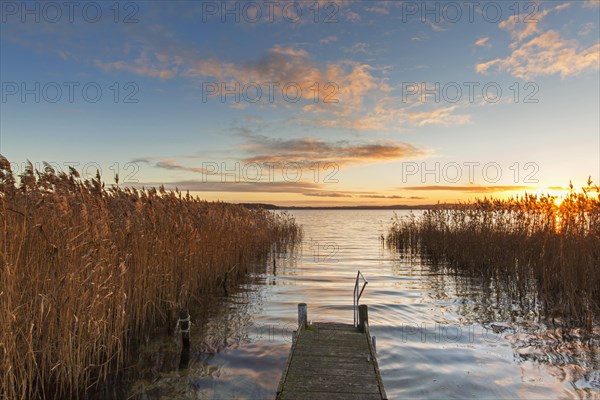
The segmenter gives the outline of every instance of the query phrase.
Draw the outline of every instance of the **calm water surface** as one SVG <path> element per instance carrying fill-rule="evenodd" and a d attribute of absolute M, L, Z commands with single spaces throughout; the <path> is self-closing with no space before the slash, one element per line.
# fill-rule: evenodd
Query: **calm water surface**
<path fill-rule="evenodd" d="M 198 321 L 192 332 L 193 347 L 188 368 L 180 369 L 179 340 L 174 337 L 157 337 L 141 350 L 138 364 L 131 367 L 140 371 L 139 378 L 128 392 L 131 399 L 196 399 L 273 398 L 290 348 L 292 331 L 297 317 L 296 306 L 300 301 L 309 304 L 309 320 L 353 323 L 352 295 L 356 273 L 359 268 L 369 281 L 361 302 L 369 305 L 371 333 L 377 337 L 378 360 L 389 398 L 522 399 L 577 398 L 600 399 L 600 359 L 598 338 L 581 338 L 574 331 L 566 338 L 523 315 L 500 295 L 470 278 L 445 275 L 418 261 L 402 261 L 397 254 L 382 246 L 381 235 L 386 233 L 394 213 L 390 211 L 346 211 L 294 211 L 293 215 L 304 228 L 304 240 L 295 254 L 286 255 L 269 262 L 268 270 L 217 303 L 206 321 Z"/>

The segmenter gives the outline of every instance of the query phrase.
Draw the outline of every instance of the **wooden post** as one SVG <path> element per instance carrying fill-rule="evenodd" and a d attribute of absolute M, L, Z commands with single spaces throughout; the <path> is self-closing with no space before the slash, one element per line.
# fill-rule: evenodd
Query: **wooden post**
<path fill-rule="evenodd" d="M 359 313 L 359 329 L 361 332 L 365 332 L 365 323 L 369 324 L 368 323 L 368 309 L 367 305 L 359 305 L 358 309 Z"/>
<path fill-rule="evenodd" d="M 305 303 L 299 303 L 298 306 L 298 329 L 300 330 L 304 329 L 307 325 L 307 304 Z"/>
<path fill-rule="evenodd" d="M 181 330 L 183 349 L 190 349 L 189 331 L 190 333 L 190 318 L 189 311 L 186 309 L 180 311 L 179 326 L 180 332 Z"/>
<path fill-rule="evenodd" d="M 179 368 L 181 370 L 187 369 L 189 365 L 190 359 L 190 348 L 188 347 L 184 347 L 181 352 Z"/>

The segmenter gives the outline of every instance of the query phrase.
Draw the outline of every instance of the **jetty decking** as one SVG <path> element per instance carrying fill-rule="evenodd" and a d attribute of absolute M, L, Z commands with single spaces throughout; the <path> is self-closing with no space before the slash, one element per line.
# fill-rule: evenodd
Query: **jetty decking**
<path fill-rule="evenodd" d="M 306 304 L 299 304 L 299 327 L 292 344 L 288 360 L 280 381 L 276 399 L 281 400 L 312 399 L 343 400 L 376 400 L 387 399 L 377 362 L 374 344 L 369 332 L 367 305 L 359 306 L 359 319 L 358 326 L 335 323 L 315 323 L 309 326 L 306 321 Z"/>

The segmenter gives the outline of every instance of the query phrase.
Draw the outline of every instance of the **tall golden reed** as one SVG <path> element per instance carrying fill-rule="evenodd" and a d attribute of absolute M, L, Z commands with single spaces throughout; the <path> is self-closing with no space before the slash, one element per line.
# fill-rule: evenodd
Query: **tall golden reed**
<path fill-rule="evenodd" d="M 422 257 L 435 265 L 448 267 L 455 272 L 467 272 L 491 278 L 494 285 L 521 304 L 530 304 L 531 297 L 535 298 L 534 306 L 539 316 L 567 326 L 580 326 L 590 329 L 600 316 L 600 195 L 597 187 L 592 187 L 592 182 L 588 179 L 588 185 L 580 194 L 572 191 L 558 206 L 553 196 L 548 195 L 538 196 L 529 194 L 506 200 L 484 199 L 452 206 L 440 206 L 424 212 L 420 217 L 396 218 L 387 238 L 387 243 L 405 255 Z"/>
<path fill-rule="evenodd" d="M 44 171 L 35 171 L 30 164 L 17 182 L 6 158 L 0 158 L 0 399 L 68 398 L 81 395 L 84 391 L 119 371 L 133 345 L 147 330 L 173 321 L 176 310 L 243 275 L 275 246 L 281 248 L 299 239 L 301 232 L 292 218 L 262 210 L 253 210 L 233 204 L 211 203 L 178 192 L 113 187 L 106 189 L 100 179 L 82 180 L 73 168 L 69 174 L 57 173 L 47 164 Z"/>

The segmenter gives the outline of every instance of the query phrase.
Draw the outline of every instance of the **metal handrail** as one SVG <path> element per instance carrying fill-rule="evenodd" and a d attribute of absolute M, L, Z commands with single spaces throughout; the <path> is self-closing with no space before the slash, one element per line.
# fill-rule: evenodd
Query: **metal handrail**
<path fill-rule="evenodd" d="M 353 299 L 354 313 L 354 327 L 358 326 L 358 307 L 360 298 L 368 282 L 363 275 L 359 270 L 356 277 L 354 291 Z M 362 287 L 359 292 L 359 278 L 361 278 L 363 282 Z"/>

